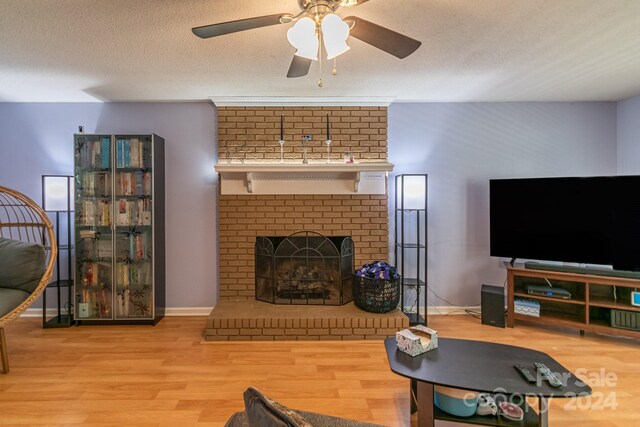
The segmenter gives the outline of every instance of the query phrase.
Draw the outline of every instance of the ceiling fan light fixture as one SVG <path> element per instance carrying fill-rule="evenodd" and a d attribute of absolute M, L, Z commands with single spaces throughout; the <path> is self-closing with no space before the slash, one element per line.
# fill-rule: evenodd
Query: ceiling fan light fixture
<path fill-rule="evenodd" d="M 349 50 L 351 48 L 346 44 L 346 40 L 349 36 L 349 25 L 343 21 L 340 17 L 335 14 L 331 13 L 323 17 L 321 25 L 324 46 L 327 53 L 327 59 L 333 59 Z"/>
<path fill-rule="evenodd" d="M 287 39 L 292 46 L 297 49 L 295 55 L 312 60 L 318 60 L 317 52 L 318 53 L 319 42 L 316 33 L 316 26 L 314 21 L 309 17 L 304 17 L 296 22 L 296 24 L 287 31 Z"/>

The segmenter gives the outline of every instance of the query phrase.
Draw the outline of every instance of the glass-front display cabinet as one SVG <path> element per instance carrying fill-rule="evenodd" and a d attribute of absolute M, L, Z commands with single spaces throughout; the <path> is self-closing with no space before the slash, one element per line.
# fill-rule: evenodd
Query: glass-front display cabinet
<path fill-rule="evenodd" d="M 76 255 L 75 264 L 75 319 L 80 323 L 156 323 L 164 316 L 165 306 L 164 188 L 164 139 L 156 135 L 100 135 L 74 134 Z"/>

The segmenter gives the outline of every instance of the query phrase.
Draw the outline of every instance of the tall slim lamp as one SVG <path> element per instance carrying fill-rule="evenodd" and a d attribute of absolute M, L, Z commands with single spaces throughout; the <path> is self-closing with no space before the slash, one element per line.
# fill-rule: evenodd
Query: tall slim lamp
<path fill-rule="evenodd" d="M 73 208 L 73 176 L 61 175 L 42 175 L 42 186 L 43 208 L 45 212 L 55 214 L 55 230 L 59 253 L 66 252 L 67 262 L 66 279 L 61 278 L 62 274 L 61 267 L 61 259 L 60 254 L 56 260 L 56 279 L 47 286 L 57 289 L 57 315 L 47 321 L 47 291 L 43 292 L 43 328 L 68 327 L 73 323 L 72 312 L 72 289 L 73 285 L 72 272 L 72 253 L 73 249 L 71 231 L 72 227 L 71 220 Z M 61 220 L 65 220 L 66 230 L 66 242 L 61 245 Z M 62 309 L 62 288 L 67 288 L 67 300 L 64 315 Z"/>
<path fill-rule="evenodd" d="M 401 274 L 401 309 L 408 316 L 411 325 L 427 323 L 427 178 L 427 174 L 403 174 L 395 176 L 395 207 L 394 211 L 395 227 L 395 243 L 394 247 L 395 263 Z"/>

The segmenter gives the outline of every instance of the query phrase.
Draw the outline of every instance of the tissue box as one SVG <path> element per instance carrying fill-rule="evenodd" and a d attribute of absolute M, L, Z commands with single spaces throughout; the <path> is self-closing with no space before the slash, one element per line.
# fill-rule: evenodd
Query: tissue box
<path fill-rule="evenodd" d="M 434 349 L 438 347 L 438 336 L 437 331 L 434 330 L 421 325 L 408 328 L 396 333 L 396 342 L 398 349 L 412 356 L 416 356 Z"/>

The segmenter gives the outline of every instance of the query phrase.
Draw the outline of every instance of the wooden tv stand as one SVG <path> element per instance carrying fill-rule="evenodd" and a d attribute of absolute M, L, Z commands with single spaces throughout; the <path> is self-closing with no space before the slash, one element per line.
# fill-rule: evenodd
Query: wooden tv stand
<path fill-rule="evenodd" d="M 619 328 L 610 326 L 611 308 L 640 314 L 640 307 L 631 305 L 630 296 L 634 289 L 640 290 L 640 277 L 636 278 L 607 276 L 600 270 L 595 274 L 586 274 L 582 268 L 580 272 L 558 271 L 553 267 L 547 270 L 536 267 L 536 269 L 526 268 L 522 265 L 511 266 L 509 263 L 505 263 L 507 270 L 507 327 L 515 327 L 515 320 L 557 326 L 562 326 L 578 329 L 582 333 L 588 331 L 640 338 L 640 331 Z M 551 297 L 527 294 L 526 286 L 530 284 L 548 286 L 547 280 L 553 285 L 563 288 L 571 292 L 571 299 L 562 299 Z M 540 302 L 540 317 L 514 313 L 514 298 L 527 298 Z"/>

